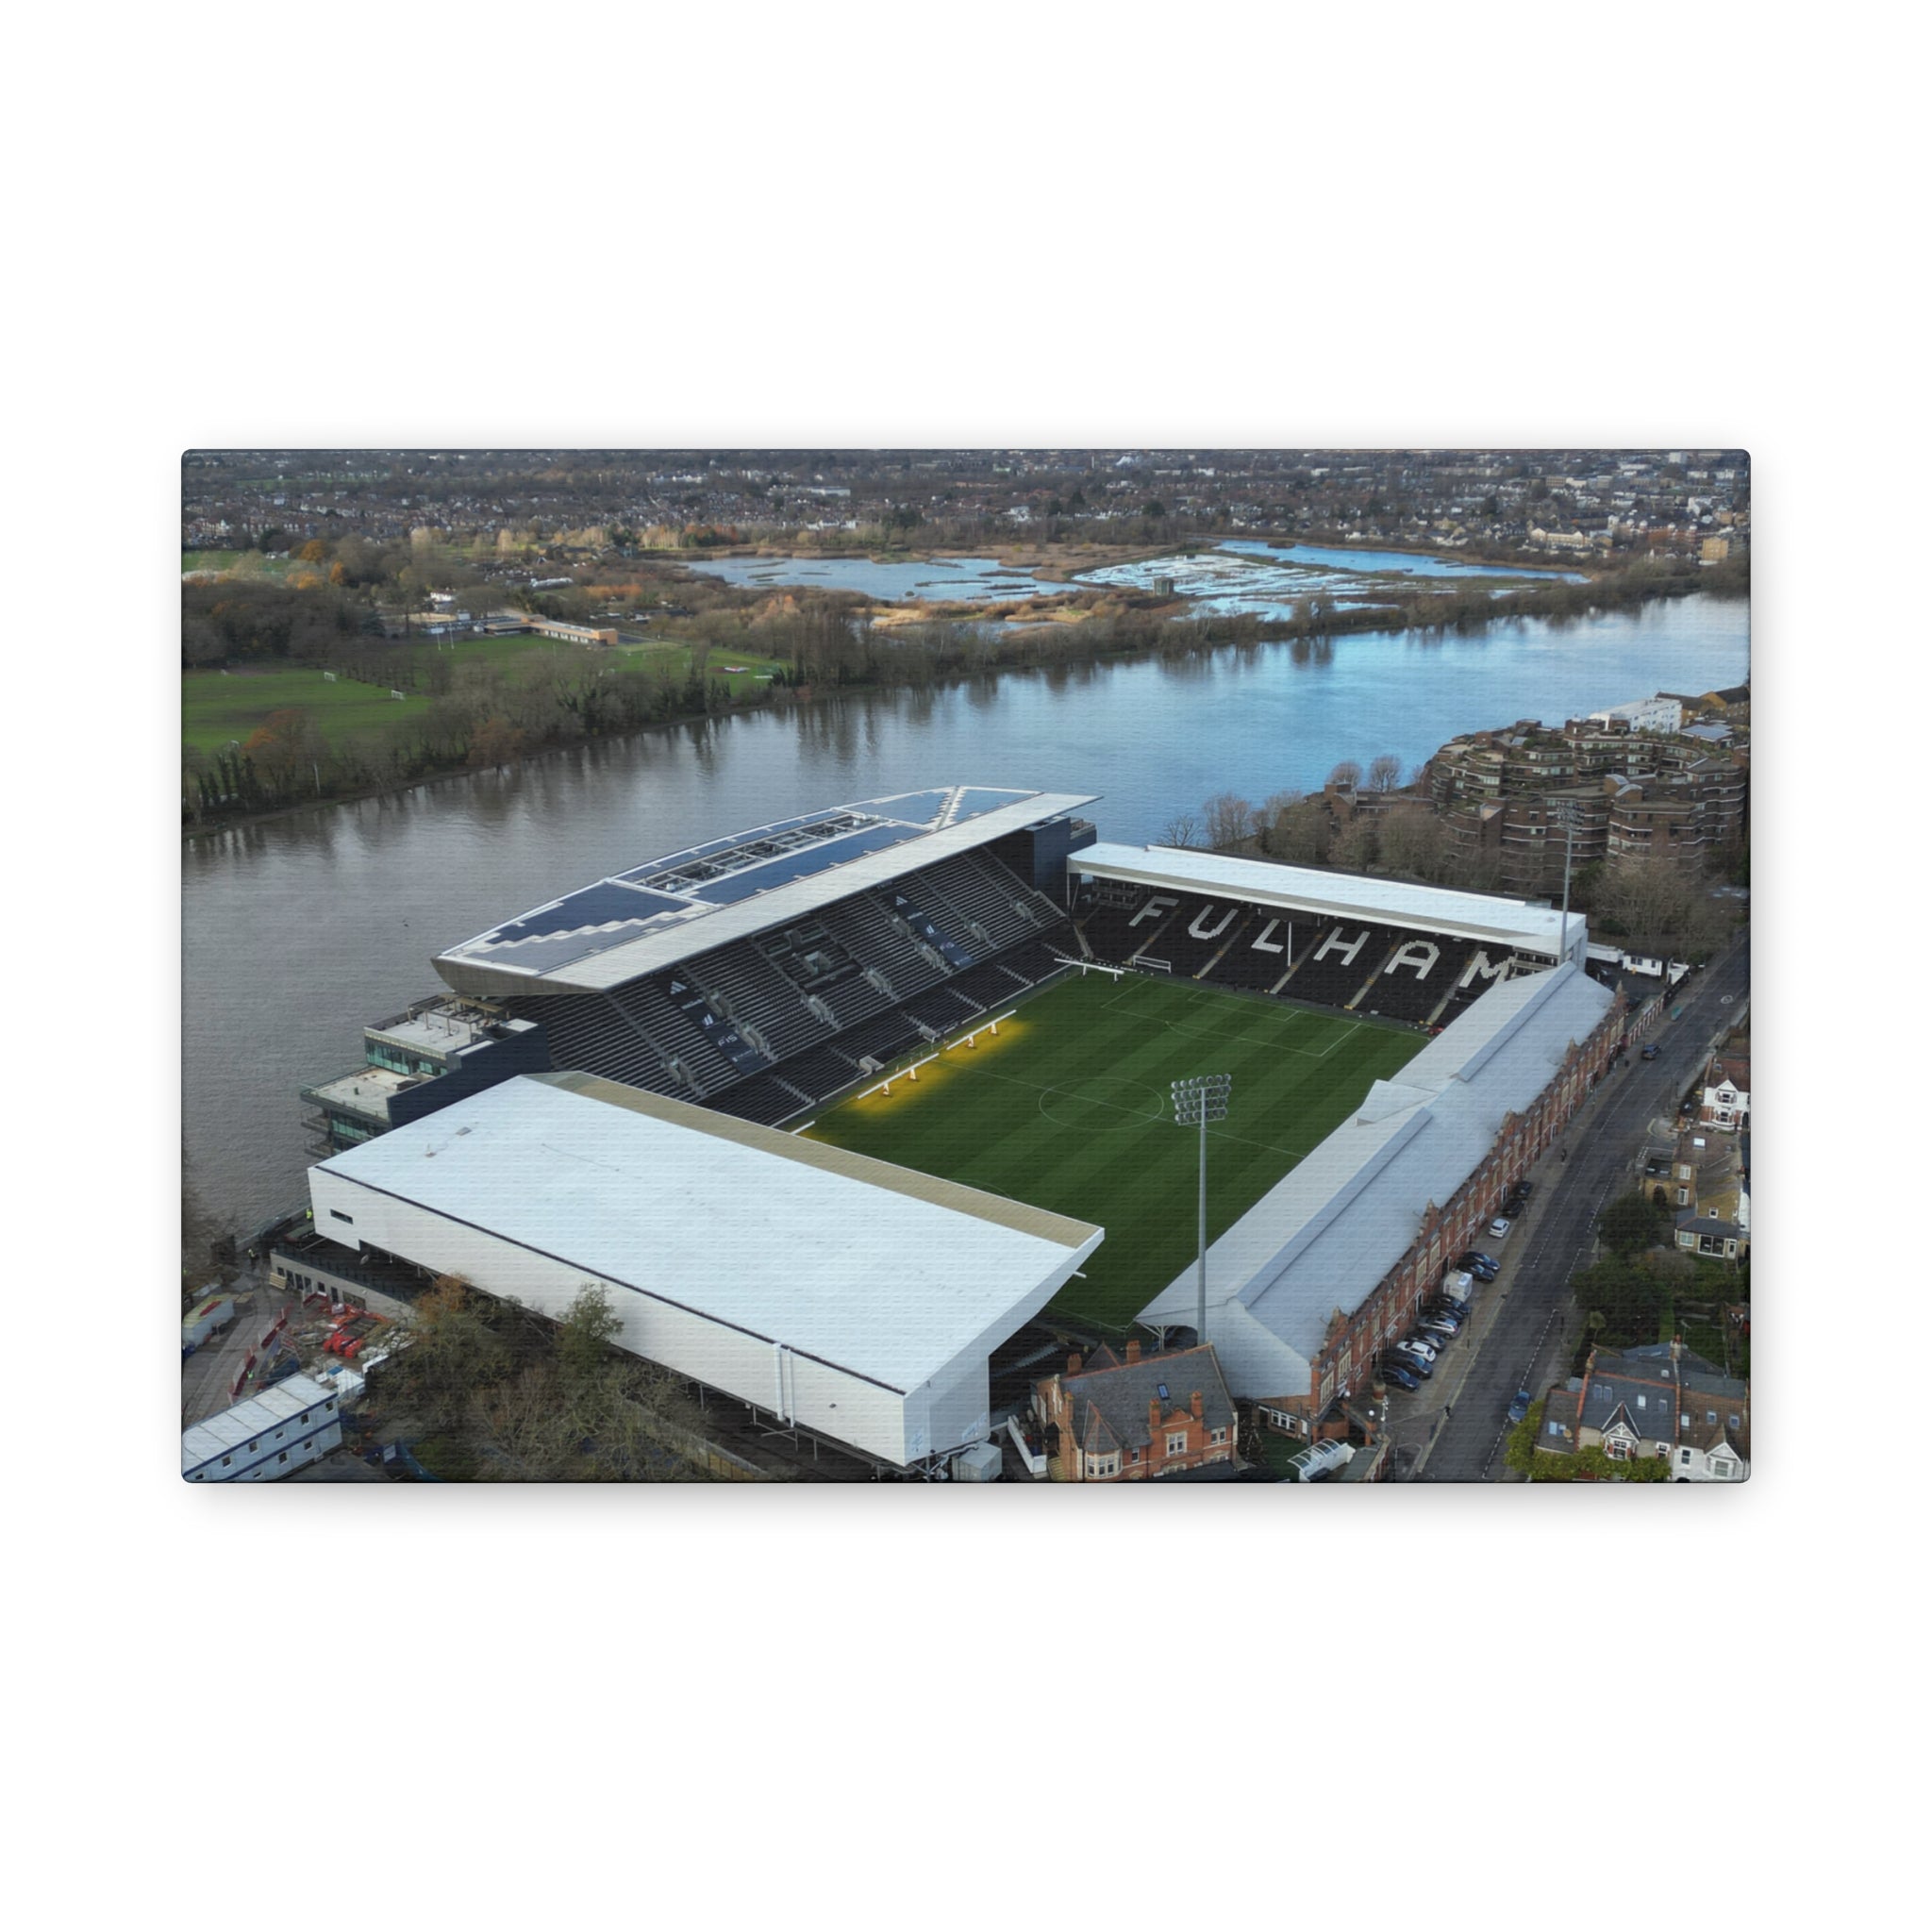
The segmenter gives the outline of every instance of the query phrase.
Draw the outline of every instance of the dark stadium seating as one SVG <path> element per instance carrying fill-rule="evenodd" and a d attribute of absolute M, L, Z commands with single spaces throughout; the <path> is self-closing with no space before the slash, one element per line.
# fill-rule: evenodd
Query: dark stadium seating
<path fill-rule="evenodd" d="M 1486 991 L 1524 969 L 1519 964 L 1492 977 L 1475 976 L 1469 986 L 1456 986 L 1447 1006 L 1436 1014 L 1432 1024 L 1438 1026 L 1446 1024 L 1463 1011 Z M 1457 980 L 1468 971 L 1470 962 L 1483 956 L 1492 965 L 1505 957 L 1504 949 L 1476 946 L 1471 949 L 1467 958 L 1456 976 Z"/>
<path fill-rule="evenodd" d="M 1297 951 L 1306 949 L 1314 932 L 1316 922 L 1274 908 L 1257 907 L 1236 939 L 1203 974 L 1208 981 L 1249 991 L 1270 991 L 1288 970 Z"/>
<path fill-rule="evenodd" d="M 1355 919 L 1322 922 L 1281 992 L 1291 998 L 1336 1008 L 1344 1008 L 1378 970 L 1400 936 L 1391 928 Z"/>
<path fill-rule="evenodd" d="M 936 965 L 924 957 L 918 944 L 869 894 L 859 893 L 827 909 L 822 916 L 823 924 L 855 958 L 883 973 L 898 997 L 903 1000 L 946 976 L 950 969 L 942 963 Z"/>
<path fill-rule="evenodd" d="M 702 1096 L 715 1092 L 764 1062 L 754 1049 L 742 1054 L 735 1050 L 736 1032 L 715 1021 L 707 1027 L 699 1016 L 707 1010 L 694 987 L 672 974 L 633 981 L 608 995 L 620 1011 L 667 1059 L 675 1056 L 689 1067 Z"/>
<path fill-rule="evenodd" d="M 966 948 L 977 960 L 1036 934 L 1063 915 L 988 854 L 968 851 L 913 875 L 922 904 L 936 920 L 942 909 L 949 909 L 966 923 Z"/>
<path fill-rule="evenodd" d="M 1096 903 L 1082 921 L 1082 932 L 1094 958 L 1107 963 L 1124 963 L 1156 928 L 1158 922 L 1146 921 L 1138 925 L 1131 924 L 1150 894 L 1136 888 L 1124 904 L 1116 897 L 1112 903 Z"/>
<path fill-rule="evenodd" d="M 779 1059 L 826 1040 L 829 1029 L 808 1010 L 800 990 L 752 942 L 739 941 L 691 960 L 690 974 L 698 984 L 719 994 L 730 1013 L 748 1022 L 767 1040 Z"/>
<path fill-rule="evenodd" d="M 838 1091 L 859 1077 L 855 1057 L 841 1052 L 838 1047 L 830 1045 L 817 1048 L 785 1062 L 781 1075 L 789 1083 L 820 1099 Z"/>
<path fill-rule="evenodd" d="M 1356 1011 L 1424 1024 L 1451 991 L 1474 949 L 1469 941 L 1412 932 L 1398 936 L 1398 943 L 1379 973 L 1357 1003 Z"/>
<path fill-rule="evenodd" d="M 775 1125 L 802 1112 L 814 1104 L 812 1097 L 778 1075 L 767 1074 L 741 1084 L 708 1103 L 713 1110 L 761 1124 Z"/>
<path fill-rule="evenodd" d="M 1160 932 L 1158 940 L 1147 943 L 1146 952 L 1163 958 L 1175 978 L 1191 978 L 1242 933 L 1253 918 L 1252 909 L 1233 900 L 1189 896 Z"/>
<path fill-rule="evenodd" d="M 844 1036 L 838 1042 L 839 1050 L 856 1062 L 868 1057 L 884 1063 L 912 1046 L 923 1043 L 923 1037 L 914 1024 L 902 1013 L 894 1010 L 869 1021 Z"/>

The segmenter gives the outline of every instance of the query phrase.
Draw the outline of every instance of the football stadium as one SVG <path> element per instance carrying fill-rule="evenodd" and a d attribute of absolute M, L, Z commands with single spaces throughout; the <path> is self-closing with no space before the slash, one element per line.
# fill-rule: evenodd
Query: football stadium
<path fill-rule="evenodd" d="M 587 1281 L 607 1286 L 623 1322 L 620 1344 L 753 1411 L 769 1429 L 838 1444 L 885 1469 L 933 1473 L 1000 1428 L 1019 1368 L 1098 1341 L 1197 1340 L 1196 1214 L 1204 1137 L 1175 1118 L 1174 1082 L 1228 1075 L 1225 1113 L 1206 1129 L 1208 1334 L 1234 1393 L 1305 1433 L 1371 1384 L 1375 1350 L 1574 1108 L 1618 1039 L 1617 998 L 1584 974 L 1585 927 L 1546 906 L 1184 850 L 1102 843 L 1084 795 L 955 785 L 822 809 L 640 863 L 449 946 L 433 959 L 445 990 L 365 1030 L 363 1064 L 305 1090 L 322 1157 L 310 1173 L 311 1228 L 276 1258 L 288 1278 L 395 1291 L 444 1272 L 555 1315 Z"/>

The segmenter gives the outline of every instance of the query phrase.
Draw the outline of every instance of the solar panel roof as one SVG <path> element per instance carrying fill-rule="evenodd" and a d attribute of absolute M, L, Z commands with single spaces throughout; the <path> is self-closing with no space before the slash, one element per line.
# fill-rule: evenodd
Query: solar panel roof
<path fill-rule="evenodd" d="M 484 983 L 488 974 L 464 969 L 503 969 L 522 979 L 562 974 L 558 986 L 617 985 L 684 954 L 729 941 L 751 912 L 731 909 L 791 887 L 790 898 L 811 897 L 813 881 L 857 864 L 852 891 L 944 857 L 999 832 L 1091 803 L 1091 797 L 985 787 L 936 787 L 788 817 L 633 866 L 490 929 L 438 955 L 438 968 L 451 984 Z M 997 812 L 1007 817 L 976 837 L 970 824 Z M 835 881 L 824 889 L 832 896 L 843 896 Z M 624 958 L 584 963 L 614 952 Z"/>

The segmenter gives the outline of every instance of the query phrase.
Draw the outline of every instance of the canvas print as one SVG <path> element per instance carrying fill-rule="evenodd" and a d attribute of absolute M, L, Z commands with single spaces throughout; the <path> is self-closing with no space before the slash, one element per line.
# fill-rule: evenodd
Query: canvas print
<path fill-rule="evenodd" d="M 1750 458 L 1724 449 L 1148 449 L 192 450 L 182 459 L 183 1166 L 181 1462 L 188 1482 L 1740 1483 L 1750 1469 Z"/>

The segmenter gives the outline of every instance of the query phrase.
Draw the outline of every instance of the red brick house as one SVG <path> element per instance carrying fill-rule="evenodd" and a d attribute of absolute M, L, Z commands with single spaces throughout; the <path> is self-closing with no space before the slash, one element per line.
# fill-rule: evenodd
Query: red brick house
<path fill-rule="evenodd" d="M 1234 1460 L 1237 1417 L 1211 1344 L 1143 1356 L 1139 1341 L 1128 1341 L 1124 1358 L 1104 1345 L 1084 1362 L 1078 1355 L 1070 1356 L 1065 1371 L 1035 1384 L 1034 1409 L 1044 1433 L 1051 1477 L 1063 1481 L 1124 1481 L 1150 1479 Z"/>

